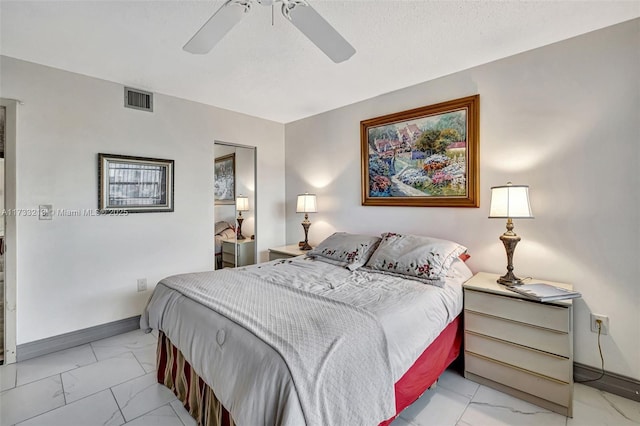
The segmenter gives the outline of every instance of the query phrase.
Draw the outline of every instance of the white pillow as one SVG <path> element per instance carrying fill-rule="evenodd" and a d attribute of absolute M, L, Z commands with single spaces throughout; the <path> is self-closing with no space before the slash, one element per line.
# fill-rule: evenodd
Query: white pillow
<path fill-rule="evenodd" d="M 225 221 L 219 221 L 214 224 L 214 234 L 219 234 L 226 229 L 231 228 L 231 225 Z"/>
<path fill-rule="evenodd" d="M 352 271 L 364 265 L 378 245 L 380 238 L 373 236 L 351 234 L 343 232 L 336 232 L 307 253 L 307 256 L 311 258 L 340 266 L 346 267 Z"/>
<path fill-rule="evenodd" d="M 379 245 L 366 264 L 364 269 L 374 272 L 387 273 L 391 275 L 405 276 L 405 278 L 415 279 L 437 285 L 441 285 L 443 279 L 447 274 L 451 265 L 456 258 L 467 250 L 465 247 L 451 241 L 428 237 L 390 233 L 384 233 Z"/>

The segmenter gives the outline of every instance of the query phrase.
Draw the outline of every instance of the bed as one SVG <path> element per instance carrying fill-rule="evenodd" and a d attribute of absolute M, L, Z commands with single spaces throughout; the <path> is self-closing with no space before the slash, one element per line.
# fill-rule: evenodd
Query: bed
<path fill-rule="evenodd" d="M 214 234 L 215 260 L 215 269 L 222 269 L 222 243 L 225 241 L 231 241 L 235 240 L 236 236 L 236 232 L 233 226 L 229 223 L 225 221 L 219 221 L 215 223 L 214 229 L 215 235 Z"/>
<path fill-rule="evenodd" d="M 180 275 L 167 278 L 158 283 L 141 318 L 141 327 L 158 329 L 158 380 L 173 391 L 200 425 L 263 425 L 388 424 L 427 389 L 459 354 L 461 341 L 462 283 L 472 275 L 459 256 L 467 252 L 464 247 L 448 241 L 388 233 L 381 238 L 338 233 L 327 239 L 306 257 L 283 259 L 239 269 Z"/>

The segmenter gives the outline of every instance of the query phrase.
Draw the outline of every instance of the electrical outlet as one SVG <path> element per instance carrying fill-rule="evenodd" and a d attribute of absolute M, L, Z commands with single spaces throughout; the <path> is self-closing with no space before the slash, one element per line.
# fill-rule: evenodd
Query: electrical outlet
<path fill-rule="evenodd" d="M 605 316 L 606 315 L 594 314 L 593 313 L 590 315 L 591 331 L 597 333 L 598 333 L 598 325 L 597 320 L 601 320 L 601 335 L 605 335 L 609 334 L 609 317 Z"/>
<path fill-rule="evenodd" d="M 147 289 L 147 278 L 137 279 L 137 291 L 139 292 L 146 291 Z"/>

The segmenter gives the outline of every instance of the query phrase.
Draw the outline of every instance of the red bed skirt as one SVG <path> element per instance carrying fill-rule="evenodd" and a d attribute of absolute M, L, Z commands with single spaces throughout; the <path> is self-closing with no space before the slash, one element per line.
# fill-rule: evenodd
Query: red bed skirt
<path fill-rule="evenodd" d="M 434 384 L 442 373 L 460 354 L 463 334 L 462 325 L 462 318 L 459 314 L 425 350 L 416 361 L 398 381 L 395 385 L 396 407 L 396 415 L 390 419 L 381 423 L 380 426 L 387 426 L 396 418 L 399 413 L 418 399 L 430 386 Z"/>
<path fill-rule="evenodd" d="M 170 388 L 200 426 L 235 426 L 230 413 L 222 406 L 211 389 L 193 370 L 180 351 L 169 340 L 160 330 L 158 340 L 157 363 L 158 367 L 157 374 L 158 382 Z M 460 315 L 453 320 L 421 355 L 412 366 L 395 385 L 396 407 L 396 415 L 378 425 L 387 426 L 395 419 L 400 412 L 414 402 L 435 382 L 442 373 L 459 355 L 462 341 L 462 322 Z"/>

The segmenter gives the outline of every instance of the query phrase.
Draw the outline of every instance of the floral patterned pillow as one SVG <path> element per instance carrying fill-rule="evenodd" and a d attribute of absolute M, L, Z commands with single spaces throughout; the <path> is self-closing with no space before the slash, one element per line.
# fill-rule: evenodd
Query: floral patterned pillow
<path fill-rule="evenodd" d="M 454 260 L 468 249 L 452 241 L 428 237 L 390 233 L 384 233 L 378 247 L 366 264 L 365 269 L 375 272 L 388 273 L 392 275 L 399 275 L 437 285 L 447 274 Z"/>
<path fill-rule="evenodd" d="M 308 252 L 307 256 L 319 260 L 346 267 L 352 271 L 364 265 L 376 248 L 381 239 L 379 237 L 363 235 L 351 234 L 343 232 L 336 232 L 323 241 L 317 246 Z"/>

